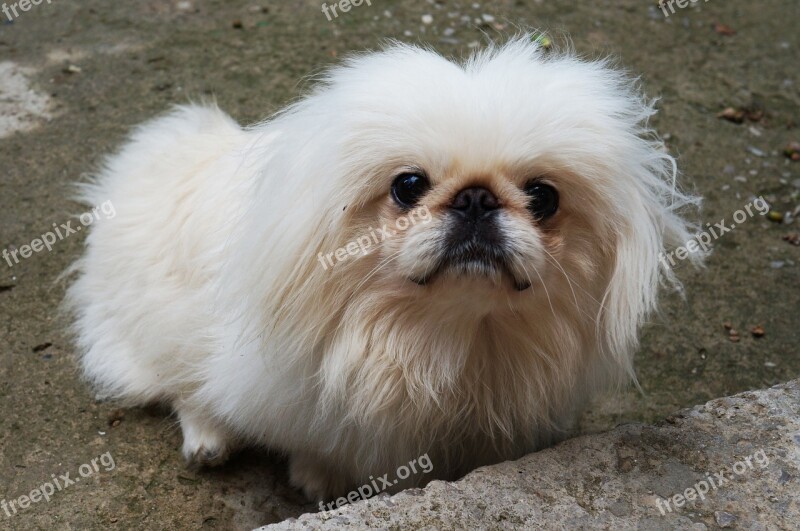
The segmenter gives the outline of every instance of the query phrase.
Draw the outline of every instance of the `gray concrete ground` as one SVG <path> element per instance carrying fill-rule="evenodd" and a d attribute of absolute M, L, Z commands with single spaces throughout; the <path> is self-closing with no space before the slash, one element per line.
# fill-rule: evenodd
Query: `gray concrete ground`
<path fill-rule="evenodd" d="M 569 33 L 578 51 L 590 56 L 612 54 L 641 77 L 648 93 L 661 98 L 655 124 L 679 159 L 688 186 L 707 198 L 701 219 L 712 224 L 731 217 L 758 194 L 771 201 L 777 217 L 800 204 L 800 162 L 791 162 L 782 152 L 789 141 L 799 141 L 800 99 L 798 4 L 795 0 L 698 2 L 667 17 L 650 1 L 588 2 L 502 0 L 491 3 L 375 0 L 328 22 L 318 0 L 281 2 L 52 0 L 19 12 L 12 23 L 0 12 L 0 248 L 17 249 L 81 210 L 69 200 L 70 184 L 95 167 L 102 155 L 117 147 L 130 127 L 165 110 L 171 104 L 212 96 L 243 124 L 261 119 L 297 96 L 309 75 L 350 51 L 376 47 L 386 37 L 429 44 L 458 57 L 490 36 L 499 38 L 517 26 L 547 28 L 555 35 Z M 0 529 L 193 529 L 197 528 L 246 529 L 315 510 L 286 484 L 285 463 L 277 456 L 251 449 L 217 471 L 195 473 L 185 470 L 179 455 L 180 433 L 166 412 L 134 410 L 118 412 L 113 404 L 96 403 L 76 374 L 72 348 L 56 312 L 65 287 L 56 278 L 80 253 L 83 236 L 78 233 L 12 267 L 0 260 L 0 501 L 17 499 L 60 474 L 79 476 L 80 466 L 110 451 L 115 467 L 100 467 L 80 482 L 9 516 L 0 508 Z M 762 388 L 797 377 L 800 372 L 798 306 L 800 299 L 800 248 L 783 239 L 800 230 L 800 221 L 781 223 L 753 217 L 718 239 L 707 268 L 696 272 L 680 266 L 687 297 L 666 296 L 663 314 L 646 330 L 637 365 L 644 396 L 628 390 L 596 404 L 583 421 L 584 431 L 600 431 L 626 421 L 654 421 L 680 408 L 744 390 Z M 728 106 L 743 112 L 732 116 L 740 124 L 716 116 Z M 725 322 L 738 331 L 738 342 L 722 327 Z M 750 330 L 761 325 L 766 335 L 756 339 Z"/>

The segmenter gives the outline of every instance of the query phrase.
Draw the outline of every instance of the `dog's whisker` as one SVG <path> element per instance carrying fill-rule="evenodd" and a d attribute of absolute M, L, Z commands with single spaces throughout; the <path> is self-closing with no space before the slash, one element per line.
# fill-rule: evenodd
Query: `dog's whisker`
<path fill-rule="evenodd" d="M 563 274 L 569 285 L 572 293 L 574 303 L 576 310 L 580 312 L 597 324 L 597 318 L 589 313 L 583 308 L 580 305 L 573 287 L 573 283 L 571 279 L 564 269 L 555 257 L 545 249 L 545 252 L 552 261 L 561 272 Z M 594 302 L 600 305 L 600 302 L 595 299 L 592 294 L 582 287 L 579 283 L 575 282 L 579 290 L 581 291 Z"/>

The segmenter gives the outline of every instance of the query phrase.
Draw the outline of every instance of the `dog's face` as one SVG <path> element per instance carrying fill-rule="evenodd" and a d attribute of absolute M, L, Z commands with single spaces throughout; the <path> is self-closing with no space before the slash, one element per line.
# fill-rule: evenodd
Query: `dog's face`
<path fill-rule="evenodd" d="M 473 303 L 488 311 L 494 304 L 518 306 L 551 288 L 557 291 L 549 296 L 558 298 L 569 295 L 568 278 L 585 290 L 613 254 L 603 251 L 609 240 L 602 228 L 606 221 L 596 209 L 583 207 L 571 195 L 581 178 L 559 170 L 544 160 L 501 160 L 488 154 L 482 162 L 465 160 L 471 157 L 453 153 L 448 162 L 439 166 L 429 161 L 399 170 L 388 188 L 379 217 L 381 222 L 393 228 L 395 235 L 385 241 L 380 253 L 385 273 L 399 279 L 397 288 L 441 298 L 452 294 L 463 305 L 463 298 L 474 297 Z M 474 148 L 464 146 L 458 148 L 480 156 L 482 142 L 477 140 Z M 420 212 L 429 214 L 429 222 L 419 222 Z M 585 190 L 576 192 L 577 198 L 584 198 L 591 189 Z M 411 223 L 401 222 L 404 215 Z"/>
<path fill-rule="evenodd" d="M 339 214 L 344 225 L 339 243 L 356 240 L 376 226 L 389 228 L 366 252 L 335 266 L 369 282 L 354 281 L 350 284 L 401 299 L 464 308 L 472 306 L 479 313 L 508 309 L 551 314 L 555 309 L 595 319 L 600 303 L 612 280 L 621 248 L 635 241 L 638 233 L 650 231 L 634 249 L 655 273 L 660 242 L 655 225 L 663 213 L 641 176 L 658 180 L 646 166 L 659 154 L 636 134 L 640 131 L 624 121 L 641 109 L 616 87 L 606 71 L 507 53 L 462 69 L 436 56 L 398 53 L 396 57 L 379 57 L 357 69 L 362 77 L 371 66 L 370 90 L 354 94 L 345 90 L 339 105 L 349 110 L 343 115 L 348 133 L 342 140 L 341 200 L 348 208 Z M 341 72 L 337 83 L 347 85 L 355 72 Z"/>
<path fill-rule="evenodd" d="M 442 283 L 454 277 L 489 281 L 498 290 L 513 288 L 517 291 L 524 291 L 533 285 L 532 275 L 544 266 L 546 230 L 555 230 L 560 201 L 558 190 L 544 175 L 531 178 L 519 186 L 513 177 L 501 174 L 496 167 L 488 176 L 458 175 L 463 172 L 451 170 L 449 179 L 443 179 L 436 189 L 425 171 L 417 169 L 401 173 L 392 183 L 390 197 L 401 210 L 408 211 L 424 202 L 431 202 L 421 207 L 438 213 L 435 226 L 422 228 L 399 243 L 398 268 L 406 271 L 409 279 L 423 287 L 440 278 Z"/>

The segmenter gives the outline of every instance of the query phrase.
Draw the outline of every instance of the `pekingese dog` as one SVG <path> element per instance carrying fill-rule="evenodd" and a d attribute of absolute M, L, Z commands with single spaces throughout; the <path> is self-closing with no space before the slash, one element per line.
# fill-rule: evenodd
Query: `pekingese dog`
<path fill-rule="evenodd" d="M 291 481 L 313 499 L 328 499 L 425 454 L 433 465 L 432 476 L 411 475 L 393 488 L 418 484 L 431 478 L 453 479 L 479 466 L 516 458 L 559 440 L 590 396 L 631 380 L 638 328 L 654 308 L 661 279 L 675 280 L 658 256 L 666 247 L 689 241 L 692 228 L 679 209 L 697 200 L 675 189 L 675 163 L 646 124 L 655 111 L 632 80 L 605 61 L 583 61 L 570 52 L 547 51 L 525 35 L 477 53 L 462 63 L 452 62 L 429 50 L 403 44 L 351 58 L 328 72 L 311 93 L 264 123 L 244 129 L 215 106 L 186 105 L 140 127 L 88 188 L 84 199 L 94 205 L 110 200 L 118 214 L 93 226 L 67 298 L 74 312 L 83 370 L 102 396 L 136 404 L 164 401 L 175 410 L 184 436 L 183 453 L 192 464 L 217 465 L 241 444 L 261 445 L 288 453 Z"/>

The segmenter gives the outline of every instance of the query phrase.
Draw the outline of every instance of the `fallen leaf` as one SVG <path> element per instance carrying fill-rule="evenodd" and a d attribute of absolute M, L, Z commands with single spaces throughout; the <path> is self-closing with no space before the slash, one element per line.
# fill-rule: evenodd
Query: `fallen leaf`
<path fill-rule="evenodd" d="M 784 155 L 794 161 L 800 161 L 800 143 L 793 141 L 788 144 L 784 150 Z"/>
<path fill-rule="evenodd" d="M 740 124 L 744 122 L 745 114 L 743 110 L 732 108 L 734 107 L 729 107 L 724 109 L 724 110 L 717 114 L 717 117 L 730 121 L 734 123 Z"/>
<path fill-rule="evenodd" d="M 794 233 L 789 233 L 783 236 L 783 240 L 793 245 L 800 246 L 800 233 L 792 232 Z"/>
<path fill-rule="evenodd" d="M 714 28 L 715 32 L 721 35 L 728 36 L 732 36 L 736 34 L 736 30 L 729 26 L 725 24 L 719 23 L 715 23 Z"/>

